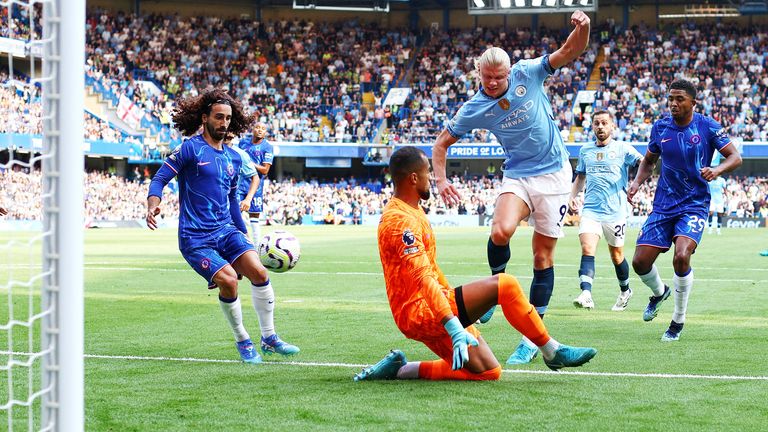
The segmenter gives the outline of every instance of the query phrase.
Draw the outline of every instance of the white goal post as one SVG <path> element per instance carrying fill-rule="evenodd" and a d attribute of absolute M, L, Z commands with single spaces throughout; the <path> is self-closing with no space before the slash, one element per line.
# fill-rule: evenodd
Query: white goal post
<path fill-rule="evenodd" d="M 6 188 L 0 188 L 0 205 L 10 213 L 0 219 L 0 380 L 0 430 L 84 431 L 84 362 L 83 231 L 84 131 L 85 0 L 0 0 L 1 25 L 0 46 L 0 96 L 11 102 L 0 118 L 4 127 L 0 133 L 0 174 Z"/>

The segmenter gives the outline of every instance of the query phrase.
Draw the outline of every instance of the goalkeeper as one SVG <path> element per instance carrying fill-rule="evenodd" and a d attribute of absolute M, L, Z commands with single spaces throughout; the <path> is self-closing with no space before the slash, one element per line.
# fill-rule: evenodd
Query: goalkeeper
<path fill-rule="evenodd" d="M 436 263 L 436 241 L 429 222 L 418 202 L 430 197 L 430 167 L 426 154 L 414 147 L 402 147 L 391 156 L 389 167 L 394 184 L 393 198 L 385 207 L 378 229 L 379 252 L 383 268 L 388 298 L 395 322 L 405 336 L 423 343 L 441 359 L 432 361 L 408 362 L 401 351 L 393 350 L 383 360 L 354 376 L 355 381 L 379 379 L 478 380 L 498 380 L 502 369 L 490 348 L 472 324 L 494 305 L 501 305 L 504 315 L 511 325 L 536 344 L 543 353 L 544 361 L 550 369 L 581 365 L 589 361 L 596 353 L 596 349 L 572 347 L 560 344 L 549 336 L 541 319 L 522 291 L 518 282 L 512 275 L 500 274 L 452 289 Z"/>

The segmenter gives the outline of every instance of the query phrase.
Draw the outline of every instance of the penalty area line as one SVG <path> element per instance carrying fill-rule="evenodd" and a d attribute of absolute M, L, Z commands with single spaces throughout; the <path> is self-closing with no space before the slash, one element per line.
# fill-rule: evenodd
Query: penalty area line
<path fill-rule="evenodd" d="M 768 381 L 768 376 L 709 375 L 687 374 L 647 373 L 615 372 L 566 371 L 525 370 L 520 369 L 503 369 L 503 373 L 512 374 L 546 375 L 555 376 L 573 376 L 639 378 L 683 379 L 700 380 L 752 381 Z M 243 362 L 238 360 L 228 359 L 186 358 L 143 356 L 105 355 L 86 354 L 84 358 L 91 359 L 146 361 L 185 362 L 208 363 L 227 363 L 234 364 Z M 276 361 L 265 361 L 261 364 L 273 366 L 278 365 L 312 367 L 328 367 L 359 368 L 371 366 L 367 364 L 359 364 L 324 362 Z"/>

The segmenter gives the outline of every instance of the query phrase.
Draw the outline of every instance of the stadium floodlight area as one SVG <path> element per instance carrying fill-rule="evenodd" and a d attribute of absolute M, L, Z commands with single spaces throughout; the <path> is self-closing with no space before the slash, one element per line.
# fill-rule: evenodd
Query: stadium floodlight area
<path fill-rule="evenodd" d="M 336 11 L 371 12 L 390 12 L 389 0 L 301 0 L 293 0 L 293 9 L 304 9 L 315 10 Z"/>
<path fill-rule="evenodd" d="M 0 11 L 3 15 L 0 62 L 0 91 L 23 99 L 30 104 L 41 104 L 42 137 L 33 139 L 33 145 L 14 141 L 14 134 L 0 148 L 0 171 L 23 170 L 40 179 L 38 189 L 33 194 L 41 201 L 9 202 L 0 190 L 0 205 L 12 213 L 16 207 L 40 208 L 43 222 L 24 229 L 24 225 L 0 219 L 0 380 L 0 431 L 82 431 L 84 427 L 83 303 L 83 146 L 85 11 L 85 0 L 0 0 Z"/>
<path fill-rule="evenodd" d="M 596 12 L 598 8 L 598 0 L 468 0 L 468 14 L 473 15 L 521 14 L 571 13 L 577 10 L 581 10 L 585 12 Z"/>

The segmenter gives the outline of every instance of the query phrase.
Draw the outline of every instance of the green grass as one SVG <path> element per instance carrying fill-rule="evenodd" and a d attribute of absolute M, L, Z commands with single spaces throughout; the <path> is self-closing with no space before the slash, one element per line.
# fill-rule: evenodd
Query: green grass
<path fill-rule="evenodd" d="M 234 362 L 213 363 L 86 357 L 86 428 L 93 431 L 216 430 L 526 430 L 757 430 L 764 427 L 768 380 L 524 373 L 547 370 L 540 358 L 491 383 L 433 382 L 352 382 L 359 365 L 376 363 L 390 348 L 402 348 L 411 360 L 431 360 L 435 356 L 419 344 L 405 339 L 394 326 L 385 294 L 373 227 L 291 227 L 302 243 L 302 258 L 296 270 L 271 276 L 277 294 L 276 327 L 283 338 L 302 347 L 296 362 L 343 364 L 316 366 L 290 364 L 280 358 L 267 358 L 268 364 L 252 366 Z M 690 302 L 688 320 L 680 343 L 663 344 L 659 340 L 670 319 L 673 301 L 665 303 L 657 319 L 647 324 L 640 319 L 650 291 L 633 275 L 631 281 L 635 294 L 626 312 L 610 312 L 618 290 L 605 243 L 600 244 L 594 290 L 596 311 L 576 310 L 570 303 L 578 293 L 577 273 L 580 253 L 576 231 L 571 229 L 557 247 L 556 286 L 545 323 L 554 337 L 568 344 L 595 346 L 600 354 L 579 371 L 608 373 L 752 376 L 768 376 L 765 356 L 768 327 L 763 291 L 768 284 L 768 259 L 756 254 L 767 247 L 764 231 L 726 230 L 722 236 L 707 236 L 692 260 L 696 279 Z M 231 333 L 218 307 L 216 294 L 186 264 L 177 250 L 175 231 L 93 230 L 86 233 L 85 353 L 91 355 L 237 360 Z M 438 261 L 451 282 L 456 285 L 487 275 L 485 228 L 437 228 Z M 502 364 L 520 340 L 500 313 L 480 329 Z M 520 229 L 513 240 L 509 270 L 527 286 L 531 276 L 530 229 Z M 241 284 L 246 327 L 257 338 L 258 326 L 246 282 Z M 14 317 L 25 318 L 29 300 L 24 287 L 13 287 Z M 27 245 L 0 252 L 0 256 L 14 264 L 30 264 Z M 0 282 L 27 278 L 34 272 L 20 265 L 0 269 Z M 15 396 L 26 395 L 28 378 L 23 368 L 13 367 Z M 27 351 L 27 329 L 16 327 L 13 334 L 14 350 Z M 671 283 L 671 253 L 666 253 L 656 262 L 665 281 Z M 0 325 L 8 321 L 8 290 L 0 290 Z M 14 429 L 26 427 L 27 409 L 13 408 Z M 7 403 L 8 371 L 0 371 L 0 405 Z M 8 350 L 8 333 L 0 331 L 0 350 Z M 7 412 L 0 412 L 0 431 L 7 426 Z M 630 257 L 634 248 L 632 239 L 626 248 Z"/>

